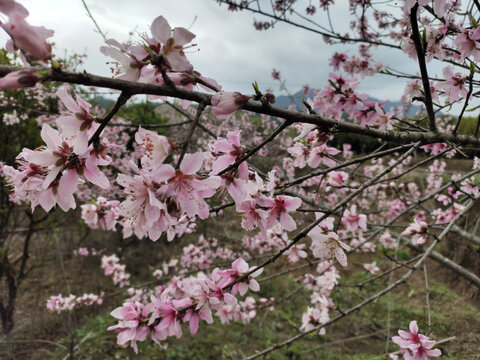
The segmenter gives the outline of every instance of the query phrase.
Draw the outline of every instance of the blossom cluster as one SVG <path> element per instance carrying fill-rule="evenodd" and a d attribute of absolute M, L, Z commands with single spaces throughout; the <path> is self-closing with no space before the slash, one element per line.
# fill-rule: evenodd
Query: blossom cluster
<path fill-rule="evenodd" d="M 98 295 L 92 293 L 88 294 L 86 293 L 80 296 L 78 296 L 71 294 L 69 296 L 65 297 L 61 294 L 55 296 L 51 296 L 47 301 L 46 306 L 48 310 L 59 313 L 65 311 L 71 311 L 79 306 L 83 306 L 102 305 L 104 298 L 104 293 L 102 292 Z"/>
<path fill-rule="evenodd" d="M 208 276 L 200 272 L 196 277 L 191 276 L 186 278 L 173 281 L 166 287 L 160 289 L 160 293 L 152 296 L 146 303 L 131 300 L 126 302 L 112 312 L 112 316 L 120 320 L 118 324 L 108 328 L 117 332 L 117 342 L 120 346 L 129 342 L 137 353 L 136 341 L 145 341 L 149 335 L 153 341 L 157 343 L 171 336 L 181 337 L 183 332 L 181 324 L 188 322 L 190 333 L 194 334 L 198 331 L 200 319 L 209 324 L 213 323 L 213 310 L 222 323 L 241 319 L 245 322 L 249 322 L 251 318 L 255 317 L 255 301 L 251 296 L 239 302 L 235 295 L 245 295 L 248 290 L 259 291 L 260 287 L 255 278 L 262 272 L 262 268 L 245 277 L 243 276 L 256 268 L 250 268 L 243 259 L 239 258 L 232 263 L 232 268 L 225 270 L 216 269 Z"/>
<path fill-rule="evenodd" d="M 103 255 L 101 259 L 101 268 L 103 269 L 106 276 L 112 276 L 114 284 L 121 288 L 131 285 L 129 279 L 131 275 L 126 272 L 126 267 L 124 264 L 120 264 L 120 259 L 115 255 L 111 255 L 109 256 Z"/>
<path fill-rule="evenodd" d="M 416 321 L 411 321 L 409 327 L 410 332 L 402 330 L 398 331 L 399 336 L 395 336 L 392 338 L 393 342 L 400 346 L 402 352 L 405 360 L 423 359 L 427 360 L 433 357 L 437 357 L 441 356 L 441 351 L 438 349 L 432 349 L 435 345 L 436 342 L 428 337 L 418 332 L 418 326 Z"/>
<path fill-rule="evenodd" d="M 84 221 L 90 228 L 95 229 L 100 228 L 104 230 L 114 230 L 117 222 L 119 218 L 120 209 L 119 204 L 121 203 L 117 200 L 110 200 L 110 201 L 103 197 L 98 197 L 95 203 L 91 204 L 85 204 L 81 205 L 82 211 L 81 217 Z"/>
<path fill-rule="evenodd" d="M 18 156 L 18 169 L 8 166 L 4 166 L 4 171 L 14 191 L 12 197 L 17 201 L 25 201 L 31 203 L 32 210 L 39 205 L 48 212 L 57 204 L 65 211 L 76 208 L 76 203 L 74 195 L 79 185 L 86 180 L 105 189 L 110 186 L 109 180 L 100 170 L 98 166 L 104 166 L 109 164 L 111 159 L 108 155 L 110 144 L 106 138 L 89 145 L 89 137 L 92 136 L 98 126 L 94 121 L 94 116 L 89 113 L 90 104 L 78 97 L 76 102 L 65 90 L 58 90 L 57 95 L 68 110 L 56 120 L 58 130 L 45 123 L 42 127 L 41 136 L 46 145 L 34 150 L 24 148 Z"/>

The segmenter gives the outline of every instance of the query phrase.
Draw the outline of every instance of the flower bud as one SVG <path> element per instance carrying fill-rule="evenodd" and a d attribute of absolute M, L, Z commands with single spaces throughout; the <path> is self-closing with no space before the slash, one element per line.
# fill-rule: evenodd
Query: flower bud
<path fill-rule="evenodd" d="M 0 88 L 8 90 L 9 89 L 17 89 L 29 87 L 33 87 L 39 81 L 40 77 L 34 72 L 30 70 L 22 70 L 20 71 L 12 72 L 8 74 L 4 77 L 0 79 Z"/>

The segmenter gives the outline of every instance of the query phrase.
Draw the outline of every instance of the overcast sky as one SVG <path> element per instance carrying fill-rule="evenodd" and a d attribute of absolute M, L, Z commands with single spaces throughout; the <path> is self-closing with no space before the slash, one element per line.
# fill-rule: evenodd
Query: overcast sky
<path fill-rule="evenodd" d="M 279 69 L 290 90 L 295 93 L 305 84 L 309 83 L 312 87 L 323 87 L 331 70 L 328 60 L 335 51 L 343 48 L 327 46 L 319 35 L 284 24 L 277 24 L 273 30 L 259 32 L 252 27 L 254 15 L 248 12 L 229 12 L 225 5 L 219 6 L 215 0 L 86 0 L 90 10 L 100 26 L 108 36 L 122 42 L 130 38 L 129 32 L 134 32 L 133 39 L 137 37 L 137 33 L 148 32 L 152 20 L 159 15 L 163 15 L 169 22 L 172 27 L 181 26 L 189 28 L 197 36 L 193 41 L 199 46 L 192 48 L 188 57 L 194 68 L 205 76 L 216 79 L 227 91 L 253 92 L 250 83 L 258 81 L 262 89 L 269 88 L 278 93 L 278 84 L 271 79 L 271 68 Z M 103 42 L 102 37 L 97 33 L 80 0 L 19 0 L 31 12 L 28 21 L 34 25 L 42 25 L 56 31 L 53 40 L 56 45 L 55 52 L 60 55 L 65 51 L 89 54 L 84 70 L 95 74 L 109 76 L 109 68 L 105 63 L 110 60 L 98 51 Z M 398 100 L 402 94 L 404 82 L 382 77 L 364 81 L 361 89 L 371 95 L 380 99 Z M 376 59 L 384 61 L 406 71 L 416 71 L 416 64 L 397 52 L 380 49 L 373 55 Z M 345 28 L 349 21 L 347 9 L 343 8 L 334 18 L 340 28 Z M 353 48 L 348 54 L 357 54 Z"/>

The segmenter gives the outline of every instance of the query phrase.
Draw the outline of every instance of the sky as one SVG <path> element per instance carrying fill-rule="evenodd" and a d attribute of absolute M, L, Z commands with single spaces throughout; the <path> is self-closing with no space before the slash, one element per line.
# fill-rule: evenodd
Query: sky
<path fill-rule="evenodd" d="M 273 30 L 258 31 L 253 28 L 253 18 L 262 19 L 248 12 L 229 12 L 225 5 L 219 6 L 215 0 L 100 0 L 85 0 L 93 16 L 108 38 L 113 38 L 121 42 L 131 38 L 135 40 L 140 33 L 149 33 L 149 27 L 154 18 L 161 15 L 167 19 L 172 27 L 186 27 L 196 35 L 194 42 L 197 46 L 188 50 L 188 57 L 194 68 L 205 76 L 215 79 L 222 85 L 224 90 L 252 93 L 251 83 L 257 81 L 262 89 L 271 89 L 278 94 L 278 83 L 271 79 L 271 69 L 279 69 L 289 89 L 293 94 L 308 82 L 313 88 L 324 87 L 331 69 L 327 62 L 334 52 L 347 49 L 351 46 L 327 46 L 319 35 L 285 24 L 278 23 Z M 84 66 L 85 70 L 96 75 L 110 76 L 109 67 L 106 63 L 110 59 L 100 53 L 99 47 L 103 45 L 103 39 L 97 32 L 83 5 L 81 0 L 18 0 L 31 12 L 27 20 L 33 25 L 41 25 L 54 30 L 55 53 L 61 56 L 66 52 L 88 53 L 88 57 Z M 402 94 L 404 82 L 382 76 L 362 82 L 361 90 L 381 100 L 398 100 Z M 410 72 L 416 70 L 416 64 L 398 51 L 379 49 L 374 53 L 374 57 L 399 69 Z M 348 26 L 348 9 L 342 5 L 333 19 L 341 30 Z M 352 47 L 348 54 L 357 54 Z"/>

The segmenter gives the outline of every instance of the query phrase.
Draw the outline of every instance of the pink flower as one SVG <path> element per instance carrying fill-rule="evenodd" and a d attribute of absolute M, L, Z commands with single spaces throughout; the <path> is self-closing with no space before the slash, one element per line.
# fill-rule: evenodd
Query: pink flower
<path fill-rule="evenodd" d="M 312 239 L 312 244 L 311 249 L 314 256 L 320 259 L 329 259 L 336 258 L 341 265 L 345 267 L 347 266 L 347 257 L 343 250 L 350 250 L 351 247 L 339 240 L 338 234 L 334 232 L 323 232 L 321 228 L 318 226 L 313 229 L 308 234 Z"/>
<path fill-rule="evenodd" d="M 280 80 L 280 71 L 279 71 L 274 68 L 273 67 L 271 74 L 272 78 L 275 80 Z"/>
<path fill-rule="evenodd" d="M 461 72 L 453 73 L 452 66 L 448 66 L 443 69 L 443 74 L 446 81 L 442 82 L 437 85 L 439 88 L 443 88 L 447 97 L 446 101 L 450 103 L 466 97 L 468 91 L 465 86 L 466 81 L 467 83 L 468 76 L 462 76 Z"/>
<path fill-rule="evenodd" d="M 241 296 L 245 295 L 249 288 L 253 291 L 257 293 L 260 289 L 260 285 L 254 278 L 261 274 L 263 272 L 263 268 L 261 268 L 256 271 L 248 276 L 244 281 L 236 283 L 232 288 L 232 293 L 234 296 L 238 292 Z M 225 273 L 230 277 L 229 282 L 234 281 L 255 268 L 249 268 L 248 263 L 240 257 L 232 263 L 232 271 L 227 270 Z"/>
<path fill-rule="evenodd" d="M 305 166 L 308 160 L 306 160 L 309 154 L 309 150 L 308 147 L 301 143 L 297 142 L 293 146 L 288 148 L 287 150 L 290 155 L 294 158 L 294 166 L 300 168 L 306 167 Z"/>
<path fill-rule="evenodd" d="M 479 188 L 477 183 L 475 177 L 471 176 L 473 177 L 464 180 L 461 184 L 462 185 L 461 190 L 468 194 L 470 194 L 474 196 L 474 197 L 478 197 L 479 192 Z"/>
<path fill-rule="evenodd" d="M 462 59 L 469 56 L 473 56 L 475 61 L 480 61 L 480 55 L 479 44 L 478 40 L 480 40 L 480 27 L 476 27 L 478 28 L 464 29 L 462 27 L 462 31 L 454 41 L 454 44 L 457 45 L 458 49 L 461 53 L 461 57 Z"/>
<path fill-rule="evenodd" d="M 227 290 L 223 290 L 223 287 L 228 284 L 229 279 L 228 278 L 218 283 L 209 279 L 205 279 L 210 289 L 208 300 L 211 307 L 215 310 L 219 309 L 225 303 L 232 306 L 237 304 L 237 298 L 231 294 Z M 221 272 L 217 267 L 212 273 L 212 278 L 215 280 L 219 280 L 221 277 Z"/>
<path fill-rule="evenodd" d="M 219 119 L 224 119 L 232 114 L 242 106 L 248 103 L 249 97 L 238 92 L 225 92 L 221 91 L 212 96 L 211 100 L 212 110 L 214 115 Z"/>
<path fill-rule="evenodd" d="M 447 148 L 447 144 L 442 142 L 443 143 L 434 143 L 423 146 L 421 148 L 427 152 L 429 152 L 433 155 L 437 155 L 438 154 Z"/>
<path fill-rule="evenodd" d="M 315 168 L 321 163 L 329 167 L 333 167 L 336 163 L 335 160 L 331 159 L 331 156 L 336 155 L 341 151 L 337 149 L 332 147 L 328 147 L 326 144 L 322 144 L 314 147 L 311 151 L 307 160 L 309 167 Z"/>
<path fill-rule="evenodd" d="M 418 326 L 416 321 L 411 321 L 409 327 L 410 332 L 399 330 L 398 332 L 399 336 L 392 337 L 392 341 L 398 345 L 404 353 L 404 358 L 407 360 L 428 360 L 432 357 L 437 357 L 441 355 L 441 351 L 437 349 L 430 350 L 435 345 L 435 341 L 430 339 L 426 336 L 418 333 Z"/>
<path fill-rule="evenodd" d="M 328 314 L 328 310 L 308 307 L 307 312 L 303 314 L 302 319 L 302 324 L 300 329 L 306 332 L 310 331 L 322 324 L 327 322 L 330 319 Z M 319 332 L 321 334 L 325 334 L 325 329 L 320 329 Z"/>
<path fill-rule="evenodd" d="M 299 245 L 294 245 L 285 253 L 288 257 L 288 261 L 292 264 L 294 264 L 300 260 L 300 258 L 305 258 L 307 257 L 307 253 L 303 250 L 301 249 L 305 248 L 305 244 L 297 244 Z"/>
<path fill-rule="evenodd" d="M 408 348 L 412 345 L 428 340 L 428 337 L 424 335 L 418 333 L 418 326 L 416 321 L 411 321 L 409 327 L 410 332 L 402 330 L 398 331 L 399 336 L 395 336 L 392 338 L 393 342 L 403 348 Z"/>
<path fill-rule="evenodd" d="M 43 27 L 31 26 L 26 22 L 22 13 L 15 12 L 10 15 L 8 23 L 1 25 L 4 29 L 12 38 L 14 47 L 27 53 L 37 60 L 45 60 L 50 58 L 51 54 L 51 46 L 44 40 L 53 35 L 53 30 L 49 30 Z"/>
<path fill-rule="evenodd" d="M 124 217 L 124 227 L 128 226 L 131 232 L 134 232 L 137 237 L 141 238 L 148 234 L 153 241 L 157 240 L 160 236 L 174 221 L 167 212 L 167 206 L 157 198 L 155 193 L 159 186 L 160 180 L 155 178 L 151 173 L 146 170 L 137 168 L 135 164 L 131 164 L 131 168 L 138 174 L 131 176 L 123 174 L 119 174 L 117 178 L 117 183 L 123 187 L 127 197 L 121 204 L 122 214 Z"/>
<path fill-rule="evenodd" d="M 162 165 L 152 172 L 152 177 L 158 182 L 167 182 L 158 191 L 163 197 L 175 199 L 182 210 L 190 217 L 197 215 L 202 219 L 206 219 L 209 215 L 209 209 L 204 199 L 213 196 L 221 183 L 220 177 L 216 176 L 210 176 L 203 179 L 196 175 L 203 163 L 204 157 L 203 153 L 199 152 L 192 154 L 186 154 L 181 164 L 179 169 L 175 170 L 171 165 Z"/>
<path fill-rule="evenodd" d="M 244 150 L 240 143 L 240 139 L 241 130 L 229 131 L 227 134 L 227 139 L 219 138 L 211 145 L 215 156 L 217 157 L 214 161 L 212 167 L 212 173 L 216 175 L 217 174 L 240 159 L 244 155 Z M 238 177 L 244 181 L 248 181 L 248 167 L 245 161 L 238 166 Z"/>
<path fill-rule="evenodd" d="M 199 318 L 205 321 L 209 324 L 213 323 L 212 313 L 210 308 L 207 304 L 200 309 L 189 309 L 185 314 L 183 318 L 183 322 L 189 322 L 189 329 L 191 334 L 196 334 L 198 330 L 199 326 Z"/>
<path fill-rule="evenodd" d="M 175 71 L 189 71 L 192 67 L 186 58 L 183 50 L 185 45 L 194 39 L 195 35 L 188 30 L 182 27 L 178 27 L 172 29 L 165 18 L 159 15 L 152 23 L 151 28 L 153 39 L 157 41 L 159 45 L 163 45 L 161 51 L 171 69 Z M 155 49 L 155 45 L 150 41 L 150 47 Z"/>
<path fill-rule="evenodd" d="M 38 193 L 38 201 L 47 212 L 57 203 L 66 211 L 71 208 L 75 208 L 75 201 L 73 195 L 77 188 L 83 181 L 79 176 L 83 176 L 89 181 L 107 190 L 110 185 L 108 180 L 98 167 L 98 162 L 96 158 L 90 154 L 89 149 L 80 149 L 69 144 L 69 140 L 61 136 L 58 131 L 48 125 L 44 124 L 42 128 L 41 135 L 47 146 L 40 150 L 31 151 L 25 148 L 20 155 L 27 161 L 36 165 L 45 171 L 46 175 L 41 188 L 45 190 Z"/>
<path fill-rule="evenodd" d="M 164 297 L 160 298 L 156 298 L 152 296 L 152 303 L 155 309 L 149 321 L 149 325 L 153 324 L 158 318 L 162 319 L 156 328 L 159 331 L 165 331 L 169 336 L 175 335 L 178 340 L 182 335 L 181 321 L 183 314 L 179 311 L 188 307 L 193 303 L 191 299 L 172 300 L 168 300 Z"/>
<path fill-rule="evenodd" d="M 241 225 L 243 229 L 248 230 L 252 230 L 259 226 L 262 233 L 266 233 L 267 226 L 268 212 L 258 207 L 255 200 L 251 199 L 247 199 L 240 204 L 237 208 L 238 212 L 244 213 Z"/>
<path fill-rule="evenodd" d="M 385 110 L 381 107 L 379 103 L 376 103 L 375 106 L 376 114 L 374 118 L 374 125 L 380 126 L 378 127 L 382 129 L 390 130 L 393 128 L 391 122 L 391 118 L 392 118 L 394 114 L 393 110 L 391 110 L 387 113 L 385 113 Z"/>
<path fill-rule="evenodd" d="M 366 263 L 362 266 L 373 275 L 374 275 L 380 270 L 376 263 L 376 261 L 375 261 L 371 263 Z"/>
<path fill-rule="evenodd" d="M 297 227 L 295 222 L 293 219 L 288 213 L 296 210 L 300 206 L 302 202 L 300 198 L 293 197 L 289 196 L 279 195 L 274 199 L 266 199 L 264 206 L 270 207 L 269 212 L 269 216 L 267 222 L 267 228 L 271 228 L 274 224 L 275 220 L 279 217 L 280 223 L 284 229 L 288 231 L 294 231 Z"/>
<path fill-rule="evenodd" d="M 146 324 L 146 319 L 148 315 L 152 310 L 152 305 L 150 304 L 146 306 L 138 302 L 127 302 L 122 306 L 117 308 L 110 314 L 121 321 L 116 326 L 111 326 L 106 330 L 114 330 L 118 333 L 117 338 L 117 345 L 123 345 L 130 341 L 132 347 L 137 354 L 139 352 L 135 341 L 144 341 L 148 335 L 149 331 L 149 328 Z"/>
<path fill-rule="evenodd" d="M 346 54 L 342 53 L 335 52 L 332 58 L 330 59 L 329 64 L 329 65 L 334 67 L 334 71 L 338 71 L 341 65 L 342 64 L 346 62 L 347 60 L 348 59 Z"/>
<path fill-rule="evenodd" d="M 354 232 L 360 230 L 367 231 L 367 222 L 366 224 L 367 219 L 366 215 L 362 214 L 357 214 L 356 209 L 356 205 L 352 205 L 350 209 L 346 209 L 344 215 L 342 219 L 342 221 L 345 225 L 349 231 Z"/>
<path fill-rule="evenodd" d="M 380 241 L 384 246 L 384 247 L 388 249 L 392 249 L 395 248 L 397 240 L 391 236 L 389 232 L 387 231 L 385 231 L 380 237 Z"/>
<path fill-rule="evenodd" d="M 4 77 L 0 79 L 0 88 L 6 90 L 13 89 L 17 89 L 29 87 L 33 87 L 41 78 L 34 72 L 30 70 L 20 70 L 22 71 L 17 71 L 9 73 Z"/>
<path fill-rule="evenodd" d="M 348 173 L 341 171 L 332 171 L 328 173 L 327 177 L 327 181 L 330 186 L 340 187 L 344 186 L 349 177 Z"/>
<path fill-rule="evenodd" d="M 431 358 L 429 357 L 438 357 L 442 354 L 440 349 L 431 349 L 435 344 L 435 340 L 426 340 L 422 342 L 423 343 L 412 345 L 410 347 L 411 352 L 412 350 L 413 356 L 413 360 L 427 360 Z"/>
<path fill-rule="evenodd" d="M 167 137 L 160 135 L 154 131 L 146 130 L 141 127 L 140 126 L 135 135 L 135 139 L 138 144 L 144 149 L 144 153 L 141 159 L 142 167 L 146 169 L 151 170 L 163 163 L 172 150 L 172 146 L 169 141 Z"/>
<path fill-rule="evenodd" d="M 424 243 L 425 243 L 426 239 L 425 233 L 426 233 L 428 226 L 424 221 L 419 221 L 415 218 L 413 223 L 406 228 L 401 234 L 402 236 L 411 237 L 412 239 L 412 243 L 415 245 L 420 245 Z"/>
<path fill-rule="evenodd" d="M 89 113 L 91 106 L 89 103 L 78 97 L 76 101 L 71 97 L 65 89 L 57 90 L 57 95 L 69 112 L 62 114 L 57 120 L 57 124 L 62 130 L 62 135 L 69 137 L 75 137 L 74 146 L 77 153 L 84 153 L 88 145 L 89 131 L 90 129 L 95 130 L 97 126 L 95 122 L 95 117 Z"/>
<path fill-rule="evenodd" d="M 146 50 L 139 46 L 135 46 L 127 47 L 113 39 L 109 39 L 105 42 L 110 46 L 101 46 L 100 50 L 103 54 L 112 58 L 118 61 L 113 63 L 117 67 L 112 69 L 113 75 L 119 75 L 118 79 L 129 81 L 138 81 L 142 70 L 146 64 L 142 59 L 149 55 Z M 141 51 L 137 51 L 139 47 Z"/>

